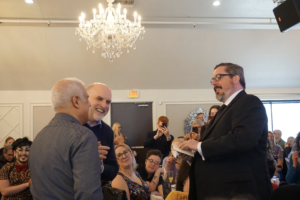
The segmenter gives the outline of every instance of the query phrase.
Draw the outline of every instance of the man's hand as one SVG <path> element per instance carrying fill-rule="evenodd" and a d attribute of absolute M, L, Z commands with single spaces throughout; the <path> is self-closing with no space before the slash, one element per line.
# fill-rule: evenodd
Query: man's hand
<path fill-rule="evenodd" d="M 164 134 L 162 129 L 158 129 L 158 130 L 155 136 L 154 137 L 155 140 L 160 137 Z"/>
<path fill-rule="evenodd" d="M 180 149 L 184 149 L 189 150 L 197 151 L 197 149 L 198 141 L 194 140 L 195 139 L 191 139 L 182 143 L 178 146 Z"/>
<path fill-rule="evenodd" d="M 108 150 L 109 150 L 111 149 L 107 146 L 102 146 L 100 140 L 98 143 L 98 151 L 100 159 L 106 159 L 106 155 L 108 154 Z"/>

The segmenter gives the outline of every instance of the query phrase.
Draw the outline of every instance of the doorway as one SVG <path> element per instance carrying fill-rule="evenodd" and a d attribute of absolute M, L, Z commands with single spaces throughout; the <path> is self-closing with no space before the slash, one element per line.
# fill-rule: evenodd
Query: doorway
<path fill-rule="evenodd" d="M 137 152 L 136 160 L 138 164 L 144 164 L 146 151 L 144 148 L 144 143 L 147 133 L 153 130 L 153 121 L 152 102 L 141 102 L 143 103 L 138 102 L 134 103 L 134 102 L 125 103 L 119 102 L 121 103 L 111 103 L 111 125 L 117 122 L 120 123 L 122 128 L 121 131 L 122 134 L 127 137 L 126 143 L 134 150 Z"/>

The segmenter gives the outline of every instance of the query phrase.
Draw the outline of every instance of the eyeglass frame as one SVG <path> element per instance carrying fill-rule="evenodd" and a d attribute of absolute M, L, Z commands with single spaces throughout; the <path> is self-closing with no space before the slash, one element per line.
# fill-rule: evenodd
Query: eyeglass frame
<path fill-rule="evenodd" d="M 210 81 L 212 85 L 214 80 L 218 82 L 220 80 L 222 80 L 220 79 L 224 76 L 229 76 L 233 77 L 235 75 L 229 74 L 217 74 L 214 79 L 213 77 Z"/>
<path fill-rule="evenodd" d="M 125 155 L 127 157 L 129 154 L 128 153 L 130 153 L 130 151 L 126 149 L 126 150 L 123 151 L 123 153 L 116 154 L 116 156 L 118 159 L 123 159 L 123 155 Z M 125 151 L 128 151 L 125 153 Z M 127 155 L 126 155 L 127 154 Z"/>
<path fill-rule="evenodd" d="M 153 159 L 146 159 L 152 164 L 153 162 L 155 165 L 159 165 L 161 163 L 157 161 L 154 162 Z"/>

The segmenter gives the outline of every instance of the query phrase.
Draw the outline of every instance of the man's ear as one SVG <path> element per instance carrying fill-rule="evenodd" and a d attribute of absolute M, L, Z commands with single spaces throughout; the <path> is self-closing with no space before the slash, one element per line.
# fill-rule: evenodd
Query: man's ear
<path fill-rule="evenodd" d="M 78 109 L 79 107 L 79 97 L 77 96 L 73 96 L 72 99 L 72 103 L 74 107 Z"/>
<path fill-rule="evenodd" d="M 237 75 L 236 74 L 233 78 L 234 85 L 235 84 L 236 84 L 240 82 L 240 77 Z"/>

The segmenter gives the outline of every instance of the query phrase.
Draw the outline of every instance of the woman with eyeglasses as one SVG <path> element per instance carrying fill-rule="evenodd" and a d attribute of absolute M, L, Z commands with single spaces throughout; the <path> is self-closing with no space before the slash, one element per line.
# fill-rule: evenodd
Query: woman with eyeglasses
<path fill-rule="evenodd" d="M 150 199 L 150 192 L 149 187 L 147 184 L 141 177 L 137 171 L 135 171 L 136 163 L 133 154 L 131 150 L 126 144 L 122 143 L 115 146 L 115 155 L 116 153 L 117 161 L 119 166 L 119 170 L 114 180 L 112 181 L 111 186 L 118 189 L 123 190 L 126 192 L 127 198 L 129 200 L 146 200 Z"/>
<path fill-rule="evenodd" d="M 137 169 L 142 178 L 149 186 L 150 190 L 152 194 L 159 195 L 163 196 L 163 182 L 164 184 L 163 177 L 160 175 L 165 171 L 161 168 L 159 166 L 161 162 L 163 157 L 162 153 L 158 150 L 149 150 L 146 155 L 145 166 L 139 166 Z"/>

